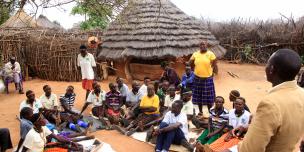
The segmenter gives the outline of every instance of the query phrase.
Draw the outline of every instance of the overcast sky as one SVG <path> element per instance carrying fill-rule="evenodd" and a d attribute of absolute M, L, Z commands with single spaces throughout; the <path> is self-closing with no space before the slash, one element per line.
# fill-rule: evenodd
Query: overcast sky
<path fill-rule="evenodd" d="M 175 4 L 182 10 L 187 14 L 199 18 L 203 17 L 209 19 L 216 21 L 226 21 L 231 19 L 240 17 L 244 18 L 259 19 L 263 19 L 263 20 L 280 17 L 280 13 L 288 16 L 292 15 L 297 18 L 304 15 L 304 0 L 170 0 Z M 73 3 L 62 6 L 63 9 L 52 8 L 48 9 L 44 9 L 43 12 L 39 12 L 48 17 L 51 21 L 58 20 L 62 26 L 66 28 L 71 28 L 74 24 L 85 19 L 81 16 L 74 16 L 69 14 L 74 4 Z"/>

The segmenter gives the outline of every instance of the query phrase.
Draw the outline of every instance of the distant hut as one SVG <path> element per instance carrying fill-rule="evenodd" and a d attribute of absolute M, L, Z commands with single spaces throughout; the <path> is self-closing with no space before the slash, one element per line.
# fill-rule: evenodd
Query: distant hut
<path fill-rule="evenodd" d="M 55 23 L 50 21 L 46 16 L 42 15 L 40 15 L 37 20 L 37 23 L 38 27 L 43 28 L 54 29 L 56 29 L 59 30 L 64 28 L 59 24 L 55 22 Z"/>
<path fill-rule="evenodd" d="M 130 0 L 127 7 L 123 10 L 116 20 L 111 23 L 104 33 L 102 48 L 98 56 L 98 60 L 110 59 L 114 61 L 114 65 L 116 69 L 116 73 L 120 76 L 125 76 L 129 81 L 133 78 L 142 80 L 144 76 L 149 76 L 153 79 L 159 78 L 162 72 L 159 63 L 165 60 L 175 60 L 180 57 L 189 57 L 191 54 L 199 49 L 199 43 L 203 40 L 209 41 L 211 51 L 215 53 L 217 57 L 222 57 L 227 51 L 219 45 L 219 43 L 213 35 L 203 26 L 201 22 L 187 15 L 173 4 L 170 0 Z M 174 66 L 180 73 L 184 66 L 180 63 L 176 63 Z"/>
<path fill-rule="evenodd" d="M 4 23 L 0 26 L 0 28 L 36 28 L 38 27 L 35 19 L 29 15 L 22 9 L 19 9 L 16 14 L 12 16 Z"/>

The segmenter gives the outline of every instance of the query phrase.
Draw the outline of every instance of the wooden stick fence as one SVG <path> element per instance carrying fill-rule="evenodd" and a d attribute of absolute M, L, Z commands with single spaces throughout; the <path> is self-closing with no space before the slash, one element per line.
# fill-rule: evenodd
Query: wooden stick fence
<path fill-rule="evenodd" d="M 81 75 L 77 69 L 77 56 L 79 53 L 79 49 L 78 49 L 81 44 L 86 44 L 87 40 L 90 35 L 102 35 L 102 31 L 76 32 L 67 32 L 48 30 L 26 29 L 0 29 L 0 50 L 2 53 L 4 63 L 8 61 L 9 57 L 13 55 L 17 57 L 18 61 L 22 65 L 22 69 L 26 69 L 27 67 L 31 70 L 30 75 L 34 75 L 42 79 L 48 80 L 59 81 L 77 81 L 81 80 Z M 89 52 L 95 55 L 97 49 L 89 49 Z"/>

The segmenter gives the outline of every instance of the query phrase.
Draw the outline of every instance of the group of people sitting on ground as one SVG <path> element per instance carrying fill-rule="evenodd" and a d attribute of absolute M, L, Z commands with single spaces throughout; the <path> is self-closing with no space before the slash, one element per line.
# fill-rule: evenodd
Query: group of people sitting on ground
<path fill-rule="evenodd" d="M 20 103 L 21 138 L 18 146 L 18 150 L 25 151 L 42 151 L 47 147 L 55 147 L 50 141 L 54 141 L 56 146 L 80 151 L 83 147 L 75 142 L 93 138 L 92 136 L 86 136 L 89 129 L 92 125 L 92 121 L 85 121 L 83 118 L 83 112 L 87 109 L 89 105 L 92 105 L 91 114 L 103 124 L 98 129 L 115 129 L 127 136 L 130 136 L 136 132 L 141 131 L 148 131 L 146 140 L 149 141 L 153 138 L 156 138 L 155 145 L 156 143 L 155 151 L 160 152 L 165 152 L 169 151 L 171 144 L 181 144 L 192 152 L 195 147 L 197 152 L 212 151 L 224 151 L 235 147 L 244 137 L 251 122 L 252 117 L 245 100 L 237 90 L 232 90 L 229 95 L 229 98 L 232 103 L 233 109 L 228 111 L 224 106 L 225 99 L 220 96 L 216 96 L 213 78 L 217 73 L 216 57 L 211 51 L 207 50 L 207 42 L 201 42 L 200 51 L 195 52 L 186 66 L 186 70 L 181 80 L 173 68 L 171 68 L 167 62 L 162 62 L 161 66 L 164 70 L 161 78 L 152 82 L 150 78 L 145 77 L 142 85 L 137 81 L 133 81 L 131 90 L 125 83 L 122 78 L 117 77 L 116 83 L 109 83 L 109 92 L 104 91 L 98 83 L 93 81 L 94 73 L 91 69 L 88 76 L 83 76 L 83 87 L 87 92 L 85 102 L 80 112 L 74 108 L 74 104 L 76 95 L 73 86 L 68 86 L 65 94 L 59 97 L 59 103 L 56 95 L 52 93 L 51 87 L 48 84 L 43 87 L 44 94 L 38 99 L 35 98 L 35 93 L 30 90 L 26 92 L 27 99 Z M 189 139 L 189 126 L 192 124 L 197 128 L 203 128 L 204 130 L 200 136 L 193 142 Z M 95 63 L 89 59 L 85 48 L 80 48 L 84 56 L 79 56 L 79 65 L 89 64 L 93 67 Z M 203 111 L 204 107 L 207 107 L 208 111 Z M 85 136 L 82 138 L 74 138 L 79 136 Z M 71 131 L 65 131 L 66 127 Z M 84 68 L 80 67 L 83 73 Z"/>
<path fill-rule="evenodd" d="M 46 148 L 58 147 L 71 149 L 78 150 L 82 150 L 83 147 L 75 142 L 81 141 L 83 140 L 94 139 L 94 136 L 87 136 L 88 131 L 92 123 L 91 121 L 85 122 L 87 121 L 82 120 L 82 115 L 78 111 L 73 108 L 75 100 L 74 86 L 67 86 L 66 93 L 59 98 L 60 104 L 59 103 L 56 94 L 53 94 L 50 86 L 46 84 L 43 88 L 44 93 L 38 100 L 35 96 L 35 93 L 30 90 L 26 91 L 26 99 L 20 103 L 20 138 L 18 145 L 17 151 L 42 151 Z M 67 128 L 71 131 L 66 131 L 65 128 Z M 77 137 L 82 136 L 84 137 Z"/>

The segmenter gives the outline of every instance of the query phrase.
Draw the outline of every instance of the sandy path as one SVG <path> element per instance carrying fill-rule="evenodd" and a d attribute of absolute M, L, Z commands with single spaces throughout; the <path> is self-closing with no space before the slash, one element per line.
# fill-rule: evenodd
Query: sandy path
<path fill-rule="evenodd" d="M 266 93 L 269 88 L 271 88 L 271 84 L 267 82 L 265 76 L 264 67 L 260 66 L 250 65 L 241 65 L 229 64 L 224 62 L 220 62 L 219 65 L 220 71 L 219 75 L 215 79 L 216 87 L 216 91 L 217 95 L 223 96 L 226 100 L 225 106 L 230 109 L 232 106 L 228 99 L 229 92 L 234 89 L 241 91 L 241 96 L 245 97 L 248 105 L 251 111 L 255 111 L 256 107 L 261 99 Z M 19 95 L 13 91 L 13 85 L 10 85 L 10 90 L 11 90 L 9 95 L 4 94 L 0 94 L 0 104 L 3 106 L 0 106 L 0 128 L 4 127 L 9 128 L 11 132 L 14 145 L 17 145 L 19 138 L 19 122 L 14 118 L 18 113 L 19 109 L 19 105 L 21 101 L 25 99 L 25 95 Z M 153 151 L 153 147 L 147 144 L 143 143 L 122 135 L 115 131 L 100 131 L 93 134 L 103 141 L 111 144 L 114 149 L 119 152 L 130 151 L 136 152 L 149 151 Z M 76 108 L 80 109 L 84 102 L 85 95 L 85 91 L 82 90 L 80 82 L 63 82 L 47 81 L 36 79 L 24 83 L 25 90 L 33 90 L 36 94 L 36 99 L 43 93 L 42 88 L 44 84 L 49 84 L 52 88 L 54 93 L 58 94 L 64 94 L 66 86 L 71 85 L 75 86 L 75 91 L 77 95 L 76 100 Z M 109 80 L 101 82 L 102 88 L 108 92 L 108 83 L 113 81 L 115 78 L 109 78 Z M 232 72 L 240 77 L 238 78 L 234 78 L 229 75 L 226 71 Z M 85 111 L 88 113 L 89 110 Z"/>

